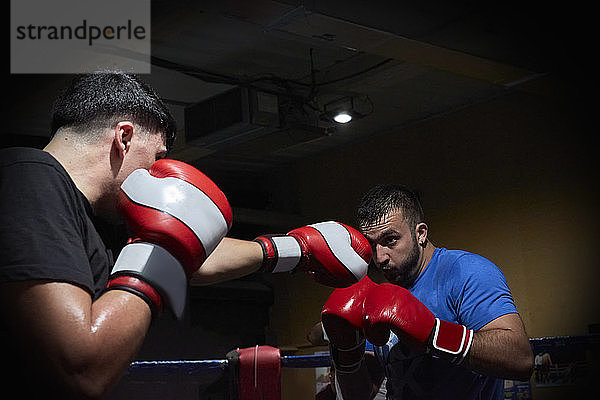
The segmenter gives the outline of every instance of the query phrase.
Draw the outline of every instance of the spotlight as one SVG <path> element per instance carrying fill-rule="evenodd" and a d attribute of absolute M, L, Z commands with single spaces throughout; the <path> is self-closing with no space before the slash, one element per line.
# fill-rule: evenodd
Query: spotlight
<path fill-rule="evenodd" d="M 321 118 L 326 121 L 333 121 L 340 124 L 346 124 L 353 120 L 364 116 L 363 114 L 357 111 L 354 101 L 354 97 L 350 96 L 344 96 L 346 97 L 339 98 L 324 105 L 324 109 Z"/>
<path fill-rule="evenodd" d="M 336 114 L 333 116 L 333 120 L 338 123 L 343 124 L 350 122 L 352 119 L 352 115 L 346 111 L 340 111 L 340 112 Z"/>

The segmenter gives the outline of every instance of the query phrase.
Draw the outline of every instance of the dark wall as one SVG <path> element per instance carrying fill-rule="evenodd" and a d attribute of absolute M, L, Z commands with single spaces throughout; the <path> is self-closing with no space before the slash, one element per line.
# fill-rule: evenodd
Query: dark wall
<path fill-rule="evenodd" d="M 327 152 L 296 165 L 297 178 L 286 190 L 299 198 L 301 215 L 314 221 L 334 219 L 353 224 L 355 208 L 362 194 L 376 183 L 397 182 L 409 185 L 420 194 L 430 229 L 429 236 L 435 246 L 468 250 L 481 254 L 496 263 L 504 272 L 530 337 L 587 334 L 589 325 L 600 322 L 600 303 L 597 299 L 597 284 L 600 280 L 598 266 L 598 170 L 596 163 L 599 148 L 585 87 L 549 76 L 520 87 L 492 100 L 427 120 L 334 152 Z M 331 290 L 297 277 L 277 277 L 272 326 L 280 339 L 291 343 L 301 341 L 307 330 L 319 317 L 319 311 Z M 305 389 L 304 396 L 310 396 L 310 376 L 297 375 L 288 382 L 290 398 Z"/>

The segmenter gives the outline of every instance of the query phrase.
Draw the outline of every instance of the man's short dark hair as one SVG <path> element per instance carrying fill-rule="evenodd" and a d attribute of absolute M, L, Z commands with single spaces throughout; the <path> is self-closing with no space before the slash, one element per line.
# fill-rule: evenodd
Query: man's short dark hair
<path fill-rule="evenodd" d="M 398 184 L 382 184 L 372 188 L 362 197 L 357 210 L 357 223 L 360 228 L 368 227 L 378 223 L 386 216 L 392 212 L 399 210 L 412 229 L 419 223 L 424 221 L 424 214 L 417 195 L 411 190 L 405 186 Z"/>
<path fill-rule="evenodd" d="M 118 71 L 101 71 L 76 76 L 71 82 L 60 94 L 56 100 L 52 111 L 51 130 L 52 137 L 61 127 L 90 129 L 112 127 L 122 120 L 130 120 L 152 133 L 161 132 L 165 137 L 167 149 L 171 148 L 175 138 L 176 130 L 175 120 L 166 106 L 153 89 L 134 75 Z"/>

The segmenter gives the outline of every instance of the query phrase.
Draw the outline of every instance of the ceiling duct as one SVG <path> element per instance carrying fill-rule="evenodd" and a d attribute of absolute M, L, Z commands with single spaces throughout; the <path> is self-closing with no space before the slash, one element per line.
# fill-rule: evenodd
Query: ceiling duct
<path fill-rule="evenodd" d="M 186 144 L 214 149 L 218 149 L 239 144 L 273 132 L 280 128 L 279 106 L 277 95 L 250 88 L 236 87 L 186 108 L 184 117 L 185 121 L 185 128 Z"/>

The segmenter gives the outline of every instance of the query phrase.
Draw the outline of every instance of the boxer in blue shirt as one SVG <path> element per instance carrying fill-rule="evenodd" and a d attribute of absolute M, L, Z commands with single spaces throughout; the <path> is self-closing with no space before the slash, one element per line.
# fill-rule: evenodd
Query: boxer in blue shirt
<path fill-rule="evenodd" d="M 503 399 L 503 379 L 529 380 L 533 367 L 533 355 L 522 323 L 503 274 L 491 261 L 472 253 L 435 247 L 428 238 L 428 228 L 420 205 L 415 195 L 405 187 L 397 185 L 381 185 L 372 189 L 362 199 L 358 212 L 358 225 L 371 244 L 374 264 L 383 274 L 389 283 L 377 284 L 366 279 L 348 288 L 335 290 L 323 308 L 322 322 L 330 342 L 331 353 L 336 372 L 336 384 L 338 399 L 366 399 L 372 396 L 373 371 L 364 364 L 364 339 L 374 343 L 374 352 L 385 375 L 388 399 Z"/>

